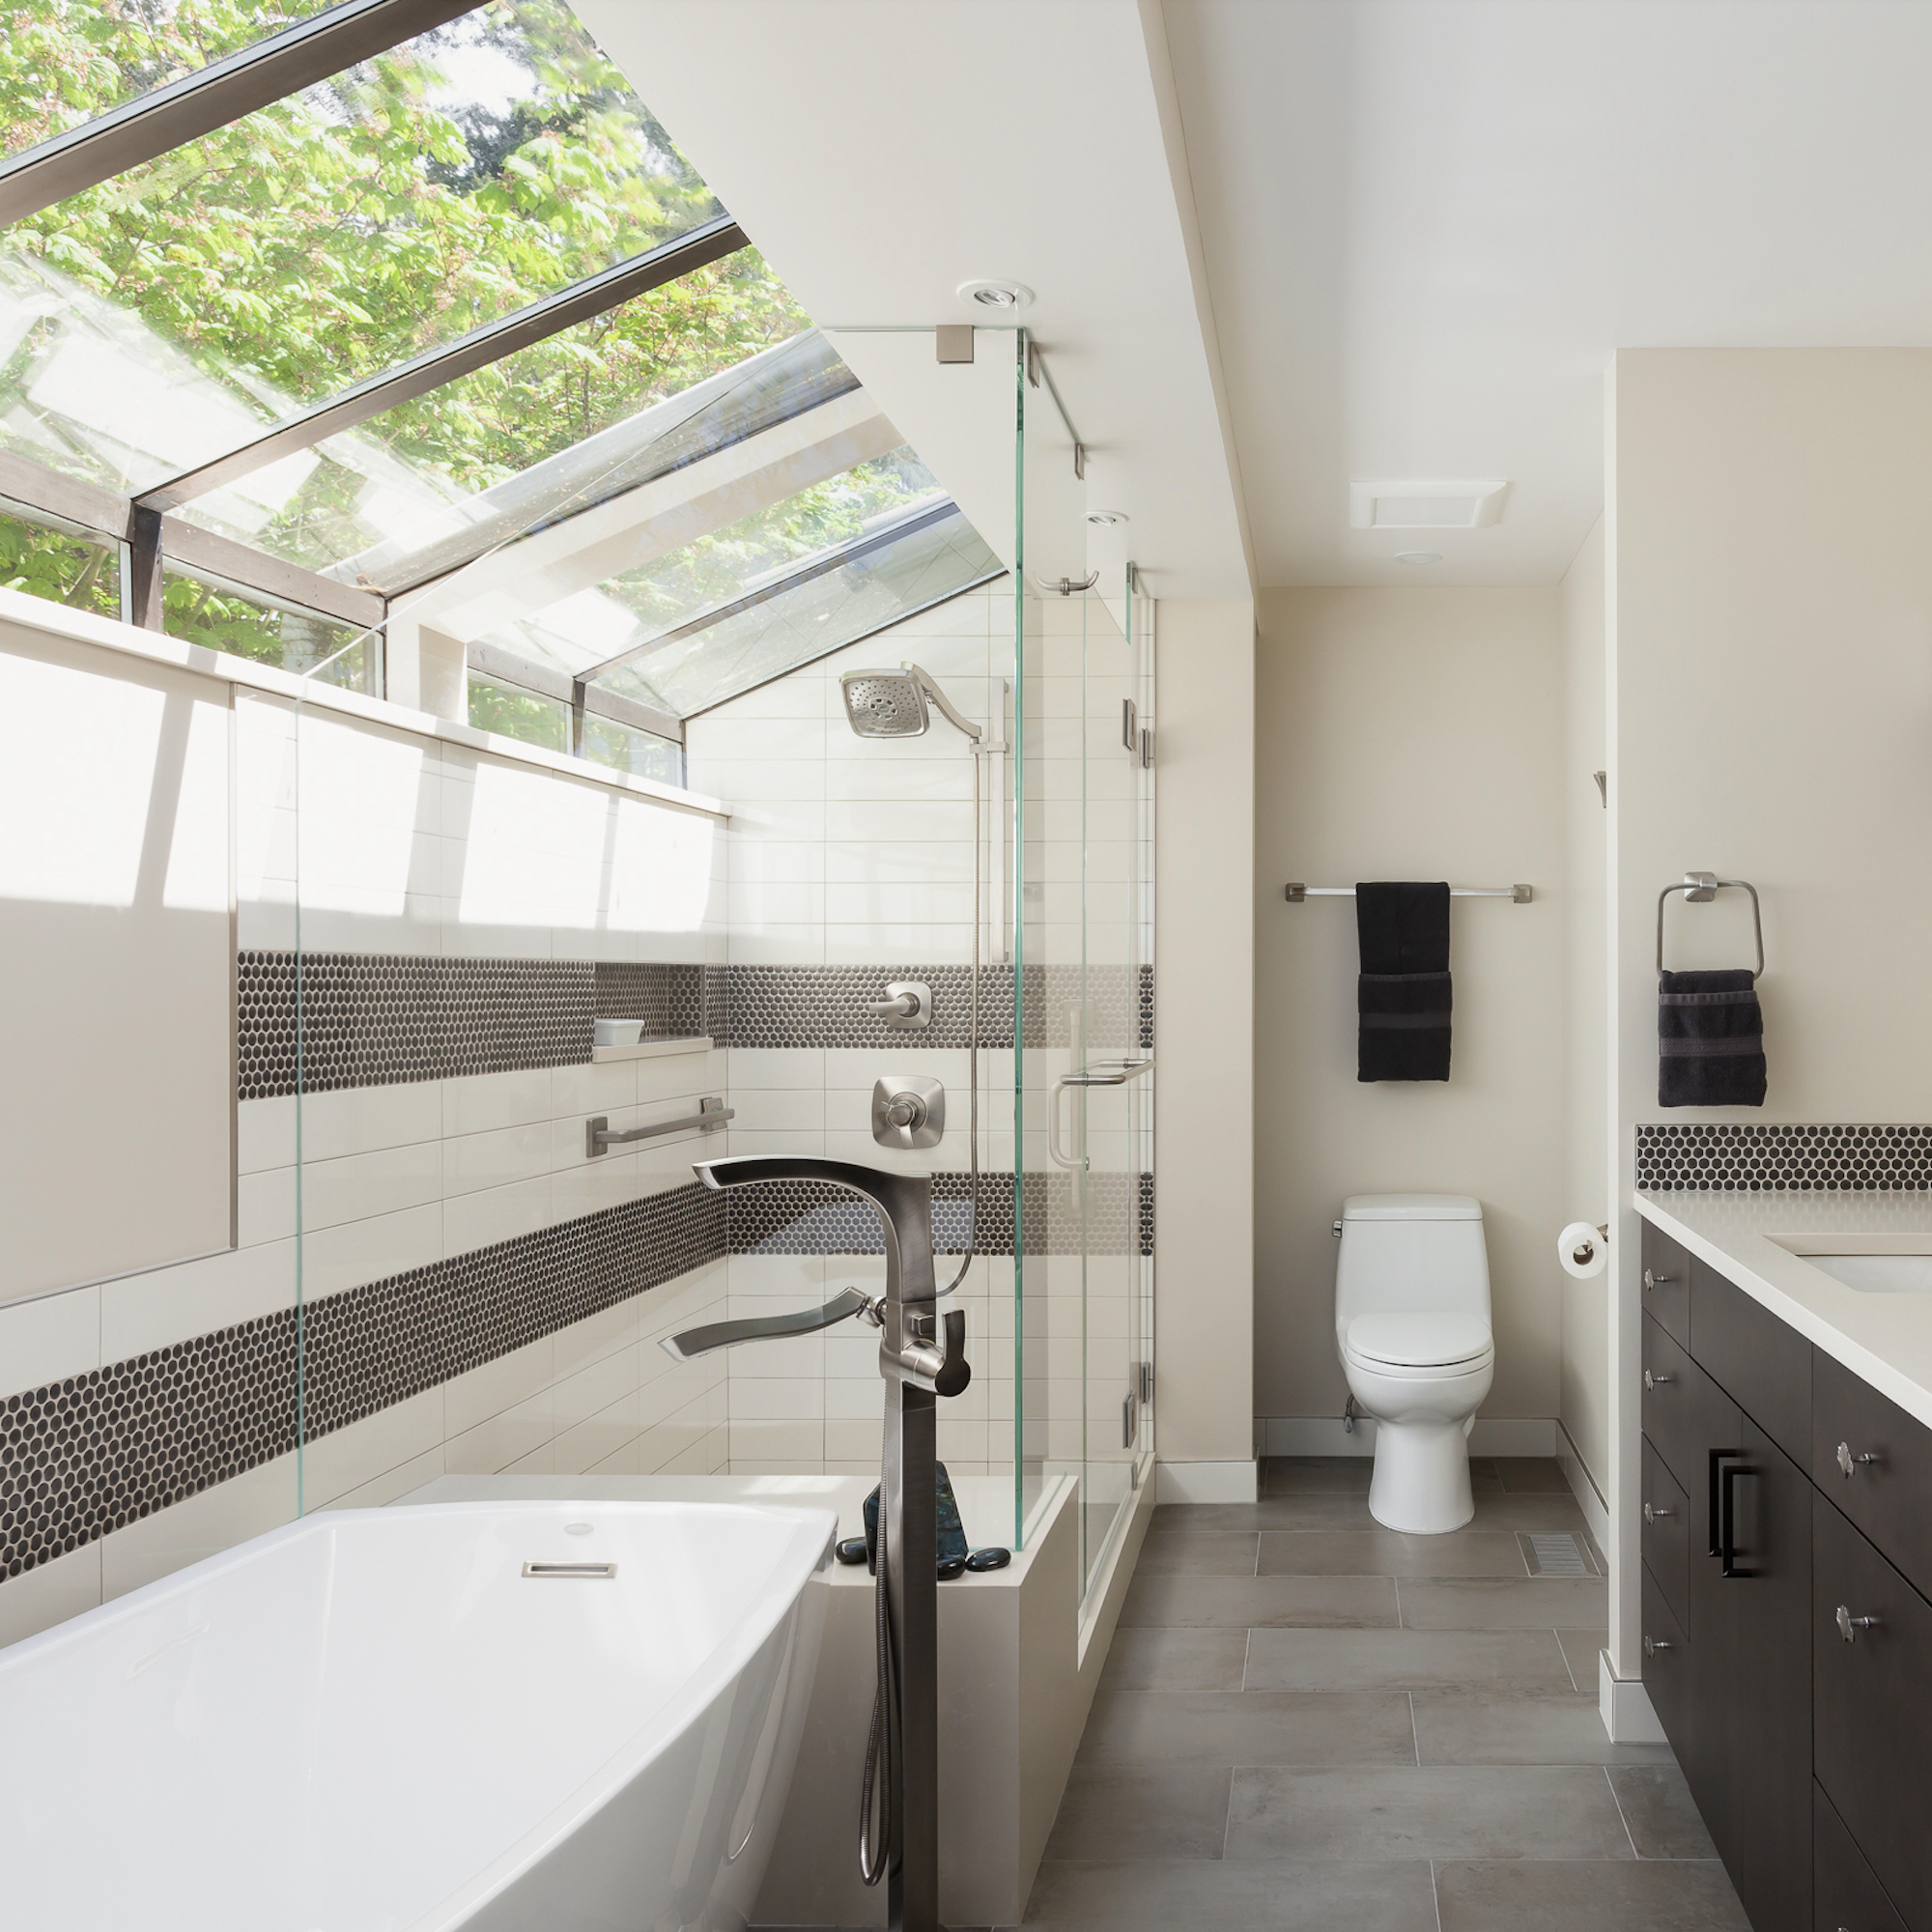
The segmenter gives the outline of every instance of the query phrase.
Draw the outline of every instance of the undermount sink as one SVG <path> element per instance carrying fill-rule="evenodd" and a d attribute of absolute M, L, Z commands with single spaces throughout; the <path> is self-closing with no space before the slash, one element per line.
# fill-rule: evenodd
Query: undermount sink
<path fill-rule="evenodd" d="M 1859 1254 L 1804 1254 L 1801 1259 L 1856 1292 L 1871 1293 L 1932 1293 L 1932 1253 L 1862 1253 Z"/>

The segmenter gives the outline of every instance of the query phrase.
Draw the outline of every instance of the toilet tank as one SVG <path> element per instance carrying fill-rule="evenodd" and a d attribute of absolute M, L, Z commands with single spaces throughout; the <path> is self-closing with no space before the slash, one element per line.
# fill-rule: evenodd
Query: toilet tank
<path fill-rule="evenodd" d="M 1354 1195 L 1344 1202 L 1336 1278 L 1336 1329 L 1339 1342 L 1356 1315 L 1375 1312 L 1463 1313 L 1491 1321 L 1491 1293 L 1481 1205 L 1473 1196 L 1417 1195 Z"/>

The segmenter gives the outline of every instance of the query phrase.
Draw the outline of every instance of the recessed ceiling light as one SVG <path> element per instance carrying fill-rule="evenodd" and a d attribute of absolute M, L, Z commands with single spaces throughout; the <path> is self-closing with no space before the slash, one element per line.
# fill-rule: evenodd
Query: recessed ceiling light
<path fill-rule="evenodd" d="M 1111 510 L 1095 509 L 1085 512 L 1085 519 L 1090 525 L 1100 526 L 1114 526 L 1125 524 L 1129 520 L 1125 513 Z"/>
<path fill-rule="evenodd" d="M 1441 561 L 1441 554 L 1425 551 L 1413 551 L 1396 554 L 1393 560 L 1399 564 L 1409 566 L 1428 566 Z"/>
<path fill-rule="evenodd" d="M 955 291 L 960 298 L 981 307 L 1005 311 L 1015 311 L 1029 306 L 1034 298 L 1033 290 L 1013 280 L 979 278 L 962 282 Z"/>

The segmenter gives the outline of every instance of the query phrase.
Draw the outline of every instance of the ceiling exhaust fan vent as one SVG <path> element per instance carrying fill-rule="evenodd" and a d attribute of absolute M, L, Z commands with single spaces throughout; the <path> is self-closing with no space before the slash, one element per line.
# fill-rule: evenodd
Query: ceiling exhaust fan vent
<path fill-rule="evenodd" d="M 1426 529 L 1479 528 L 1498 523 L 1510 485 L 1505 481 L 1355 481 L 1350 484 L 1350 526 L 1355 528 Z"/>

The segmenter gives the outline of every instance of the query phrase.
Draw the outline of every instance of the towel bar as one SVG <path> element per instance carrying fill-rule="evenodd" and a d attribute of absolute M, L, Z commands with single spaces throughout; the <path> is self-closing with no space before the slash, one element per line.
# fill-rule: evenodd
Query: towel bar
<path fill-rule="evenodd" d="M 1682 893 L 1690 903 L 1711 903 L 1719 889 L 1741 889 L 1749 893 L 1752 904 L 1757 964 L 1753 978 L 1761 977 L 1766 967 L 1758 892 L 1750 882 L 1738 879 L 1722 879 L 1710 872 L 1686 872 L 1682 882 L 1666 886 L 1659 895 L 1656 967 L 1661 974 L 1663 969 L 1663 917 L 1665 901 L 1672 893 Z"/>
<path fill-rule="evenodd" d="M 1508 886 L 1489 887 L 1450 887 L 1451 897 L 1486 896 L 1491 897 L 1505 897 L 1520 905 L 1533 902 L 1533 888 L 1527 884 L 1519 883 Z M 1298 882 L 1289 882 L 1285 888 L 1285 895 L 1289 903 L 1299 903 L 1312 896 L 1356 896 L 1355 887 L 1326 887 L 1311 886 Z"/>
<path fill-rule="evenodd" d="M 614 1146 L 695 1128 L 709 1133 L 735 1118 L 735 1110 L 724 1105 L 721 1096 L 712 1095 L 701 1098 L 698 1113 L 623 1130 L 613 1130 L 609 1127 L 608 1115 L 591 1118 L 585 1122 L 585 1153 L 588 1158 L 599 1157 Z"/>

